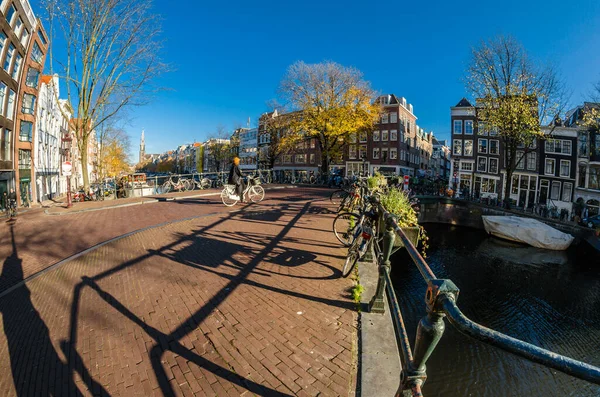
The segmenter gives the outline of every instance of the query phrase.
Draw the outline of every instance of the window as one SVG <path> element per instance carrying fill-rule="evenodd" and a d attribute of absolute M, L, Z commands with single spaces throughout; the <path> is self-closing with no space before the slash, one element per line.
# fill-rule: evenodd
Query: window
<path fill-rule="evenodd" d="M 555 159 L 546 159 L 545 162 L 545 174 L 548 175 L 553 175 L 556 173 L 554 172 L 555 166 Z"/>
<path fill-rule="evenodd" d="M 310 147 L 311 149 L 315 149 L 316 145 L 316 139 L 311 139 L 310 142 Z"/>
<path fill-rule="evenodd" d="M 33 125 L 31 122 L 27 121 L 21 121 L 20 127 L 19 140 L 22 141 L 31 142 L 32 140 Z"/>
<path fill-rule="evenodd" d="M 26 29 L 24 29 L 21 39 L 21 43 L 23 46 L 23 47 L 27 48 L 27 45 L 29 38 L 30 35 L 28 30 Z"/>
<path fill-rule="evenodd" d="M 367 157 L 367 145 L 360 145 L 360 149 L 359 156 L 360 159 L 363 159 Z"/>
<path fill-rule="evenodd" d="M 487 158 L 485 157 L 478 157 L 477 168 L 477 172 L 487 172 Z"/>
<path fill-rule="evenodd" d="M 295 161 L 295 163 L 301 164 L 306 163 L 306 154 L 296 154 Z"/>
<path fill-rule="evenodd" d="M 463 171 L 472 171 L 473 169 L 473 163 L 471 162 L 460 162 L 460 170 Z"/>
<path fill-rule="evenodd" d="M 20 70 L 22 59 L 21 55 L 19 54 L 18 53 L 15 59 L 14 68 L 13 67 L 12 77 L 14 80 L 18 80 Z"/>
<path fill-rule="evenodd" d="M 390 123 L 397 123 L 398 121 L 398 114 L 395 112 L 391 112 L 390 115 Z"/>
<path fill-rule="evenodd" d="M 563 185 L 563 188 L 562 201 L 569 202 L 571 202 L 571 199 L 573 187 L 572 183 L 565 182 Z"/>
<path fill-rule="evenodd" d="M 491 154 L 495 154 L 495 155 L 499 154 L 499 141 L 497 140 L 489 140 L 489 153 Z"/>
<path fill-rule="evenodd" d="M 462 120 L 454 120 L 454 124 L 453 133 L 456 134 L 462 134 Z"/>
<path fill-rule="evenodd" d="M 545 149 L 546 153 L 551 153 L 560 154 L 571 155 L 572 148 L 572 144 L 570 140 L 565 140 L 549 139 L 551 140 L 546 140 L 545 145 Z"/>
<path fill-rule="evenodd" d="M 349 140 L 351 144 L 357 143 L 357 139 L 356 134 L 350 134 Z"/>
<path fill-rule="evenodd" d="M 465 134 L 470 135 L 474 134 L 473 133 L 473 121 L 469 120 L 465 121 Z"/>
<path fill-rule="evenodd" d="M 356 145 L 350 145 L 349 148 L 349 158 L 352 159 L 356 159 L 357 157 L 357 150 Z"/>
<path fill-rule="evenodd" d="M 379 159 L 379 152 L 380 152 L 379 148 L 373 148 L 373 159 Z"/>
<path fill-rule="evenodd" d="M 465 140 L 464 143 L 464 155 L 467 156 L 472 156 L 473 154 L 473 141 L 471 140 Z"/>
<path fill-rule="evenodd" d="M 527 169 L 530 170 L 535 171 L 537 166 L 537 157 L 536 152 L 532 152 L 527 154 Z"/>
<path fill-rule="evenodd" d="M 360 142 L 363 143 L 363 142 L 367 142 L 367 133 L 365 132 L 361 132 L 359 138 Z"/>
<path fill-rule="evenodd" d="M 551 188 L 550 198 L 553 200 L 559 200 L 560 194 L 560 187 L 561 183 L 558 181 L 552 181 Z"/>
<path fill-rule="evenodd" d="M 486 123 L 481 121 L 479 122 L 478 123 L 478 135 L 482 136 L 486 136 L 488 135 Z"/>
<path fill-rule="evenodd" d="M 15 50 L 15 48 L 13 44 L 10 44 L 7 52 L 5 61 L 4 66 L 4 68 L 8 73 L 12 62 L 12 60 Z"/>
<path fill-rule="evenodd" d="M 570 175 L 570 163 L 572 163 L 568 160 L 560 160 L 560 176 L 563 177 L 569 177 Z"/>
<path fill-rule="evenodd" d="M 43 54 L 37 42 L 34 44 L 31 57 L 33 61 L 38 63 L 40 64 L 42 63 L 43 55 Z"/>
<path fill-rule="evenodd" d="M 12 160 L 12 156 L 11 143 L 12 131 L 8 129 L 4 129 L 3 132 L 0 150 L 0 159 L 6 161 L 10 161 Z"/>
<path fill-rule="evenodd" d="M 381 153 L 381 158 L 382 162 L 387 162 L 388 158 L 388 148 L 382 148 Z"/>
<path fill-rule="evenodd" d="M 389 114 L 387 113 L 383 113 L 381 117 L 381 123 L 388 123 L 389 119 Z"/>
<path fill-rule="evenodd" d="M 291 155 L 284 155 L 284 157 L 283 162 L 286 163 L 291 163 L 292 157 Z"/>
<path fill-rule="evenodd" d="M 380 132 L 378 131 L 374 131 L 373 134 L 373 140 L 374 142 L 378 142 L 380 139 Z"/>
<path fill-rule="evenodd" d="M 310 155 L 310 163 L 313 164 L 315 163 L 315 155 L 316 154 L 312 153 Z"/>
<path fill-rule="evenodd" d="M 384 141 L 388 141 L 388 132 L 387 130 L 383 130 L 382 133 L 381 140 Z"/>
<path fill-rule="evenodd" d="M 3 116 L 4 116 L 4 109 L 5 101 L 7 93 L 8 87 L 2 82 L 0 82 L 0 115 Z"/>
<path fill-rule="evenodd" d="M 7 13 L 6 14 L 6 18 L 9 23 L 11 26 L 12 28 L 12 23 L 16 14 L 16 10 L 13 4 L 12 3 Z"/>
<path fill-rule="evenodd" d="M 391 130 L 390 133 L 390 141 L 397 141 L 397 130 Z"/>
<path fill-rule="evenodd" d="M 19 149 L 19 169 L 30 169 L 31 167 L 31 151 L 29 150 L 23 150 Z"/>
<path fill-rule="evenodd" d="M 7 38 L 6 34 L 4 32 L 0 31 L 0 56 L 2 55 Z"/>
<path fill-rule="evenodd" d="M 390 148 L 390 159 L 397 159 L 397 148 Z"/>
<path fill-rule="evenodd" d="M 521 170 L 524 169 L 525 156 L 523 151 L 518 151 L 517 150 L 515 159 L 516 163 L 516 168 Z"/>
<path fill-rule="evenodd" d="M 39 33 L 38 34 L 41 42 L 45 45 L 47 45 L 47 41 L 44 35 L 41 30 L 37 32 Z"/>
<path fill-rule="evenodd" d="M 497 136 L 498 134 L 498 127 L 495 126 L 490 129 L 489 134 L 491 136 Z"/>
<path fill-rule="evenodd" d="M 453 155 L 461 156 L 462 154 L 462 140 L 454 140 L 453 143 Z"/>
<path fill-rule="evenodd" d="M 587 157 L 589 154 L 588 139 L 588 135 L 587 131 L 581 131 L 579 132 L 578 133 L 578 153 L 579 157 Z"/>
<path fill-rule="evenodd" d="M 498 172 L 498 159 L 496 158 L 489 158 L 489 173 L 492 173 L 497 174 Z"/>
<path fill-rule="evenodd" d="M 488 140 L 486 139 L 479 139 L 479 143 L 478 152 L 484 154 L 488 153 L 487 152 L 488 144 Z"/>
<path fill-rule="evenodd" d="M 13 120 L 14 118 L 14 112 L 15 104 L 16 94 L 11 88 L 9 91 L 8 102 L 8 104 L 6 116 L 8 119 Z"/>
<path fill-rule="evenodd" d="M 587 187 L 585 185 L 585 184 L 587 169 L 587 165 L 583 163 L 579 165 L 579 176 L 578 187 L 583 188 Z"/>
<path fill-rule="evenodd" d="M 597 166 L 591 165 L 589 169 L 588 182 L 588 187 L 589 189 L 600 190 L 600 166 Z"/>
<path fill-rule="evenodd" d="M 14 31 L 17 37 L 19 37 L 23 28 L 23 23 L 21 19 L 22 18 L 17 17 L 16 22 L 14 29 Z"/>

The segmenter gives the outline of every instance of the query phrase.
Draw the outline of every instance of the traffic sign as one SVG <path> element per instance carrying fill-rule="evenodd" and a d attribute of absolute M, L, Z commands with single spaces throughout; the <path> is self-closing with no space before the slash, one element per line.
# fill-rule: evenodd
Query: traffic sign
<path fill-rule="evenodd" d="M 62 163 L 62 172 L 64 176 L 70 176 L 72 171 L 72 164 L 70 161 L 66 161 Z"/>
<path fill-rule="evenodd" d="M 407 191 L 409 186 L 409 181 L 410 177 L 409 175 L 405 175 L 404 178 L 404 190 Z"/>

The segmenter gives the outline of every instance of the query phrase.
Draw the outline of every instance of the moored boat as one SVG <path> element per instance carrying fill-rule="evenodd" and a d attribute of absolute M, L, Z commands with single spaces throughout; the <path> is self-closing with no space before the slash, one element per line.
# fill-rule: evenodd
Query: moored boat
<path fill-rule="evenodd" d="M 511 216 L 482 216 L 483 221 L 486 232 L 500 238 L 528 244 L 535 247 L 553 250 L 566 250 L 574 240 L 574 237 L 553 228 L 540 221 L 530 218 Z"/>

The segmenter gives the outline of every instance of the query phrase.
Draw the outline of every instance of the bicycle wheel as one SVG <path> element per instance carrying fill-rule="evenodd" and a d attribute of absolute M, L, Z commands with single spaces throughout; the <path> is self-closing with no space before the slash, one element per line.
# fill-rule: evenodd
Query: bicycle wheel
<path fill-rule="evenodd" d="M 224 205 L 230 207 L 236 204 L 239 201 L 235 198 L 235 192 L 233 192 L 228 188 L 227 187 L 222 190 L 221 195 L 221 199 Z"/>
<path fill-rule="evenodd" d="M 218 189 L 219 188 L 223 186 L 223 182 L 220 180 L 216 180 L 215 185 Z"/>
<path fill-rule="evenodd" d="M 363 240 L 362 236 L 358 236 L 352 245 L 349 249 L 347 257 L 342 270 L 342 276 L 347 277 L 352 271 L 360 258 L 360 247 L 362 243 L 363 245 Z"/>
<path fill-rule="evenodd" d="M 254 203 L 261 202 L 264 198 L 265 193 L 264 190 L 261 186 L 257 185 L 252 187 L 251 187 L 248 193 L 249 199 Z"/>
<path fill-rule="evenodd" d="M 358 224 L 360 219 L 360 215 L 355 213 L 347 212 L 343 212 L 336 216 L 333 222 L 333 231 L 337 239 L 345 246 L 350 246 L 354 237 L 354 233 L 355 229 Z"/>
<path fill-rule="evenodd" d="M 351 210 L 350 205 L 353 199 L 353 196 L 349 195 L 348 195 L 343 198 L 338 206 L 337 211 L 338 213 L 343 211 L 344 210 L 351 212 Z"/>
<path fill-rule="evenodd" d="M 200 181 L 200 185 L 199 185 L 201 189 L 208 189 L 210 186 L 210 180 L 206 178 L 202 178 Z"/>
<path fill-rule="evenodd" d="M 184 190 L 187 191 L 192 190 L 195 185 L 196 184 L 192 181 L 187 179 L 183 181 Z"/>
<path fill-rule="evenodd" d="M 170 192 L 172 187 L 171 183 L 167 181 L 162 185 L 162 189 L 163 193 L 168 193 Z"/>
<path fill-rule="evenodd" d="M 340 189 L 335 191 L 330 195 L 330 202 L 333 204 L 339 205 L 339 204 L 342 200 L 344 197 L 348 196 L 348 192 Z"/>

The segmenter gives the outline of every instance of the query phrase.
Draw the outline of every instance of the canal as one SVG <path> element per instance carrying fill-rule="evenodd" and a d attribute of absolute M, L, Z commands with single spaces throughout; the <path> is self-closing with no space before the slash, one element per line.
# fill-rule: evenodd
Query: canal
<path fill-rule="evenodd" d="M 600 260 L 574 247 L 565 252 L 553 252 L 514 244 L 488 236 L 485 232 L 468 228 L 428 223 L 425 227 L 430 238 L 427 260 L 437 277 L 451 279 L 460 289 L 458 304 L 464 314 L 474 321 L 509 335 L 561 354 L 600 366 Z M 425 396 L 600 396 L 600 387 L 530 362 L 462 335 L 446 321 L 446 331 L 427 365 L 428 379 L 423 390 Z M 400 252 L 393 257 L 392 279 L 413 346 L 417 324 L 425 312 L 424 298 L 426 286 L 418 271 L 406 253 Z"/>

